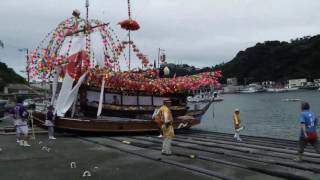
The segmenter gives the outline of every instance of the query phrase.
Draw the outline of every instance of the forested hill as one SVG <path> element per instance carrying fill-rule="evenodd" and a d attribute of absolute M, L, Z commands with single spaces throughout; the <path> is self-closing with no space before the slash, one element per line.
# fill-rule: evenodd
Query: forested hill
<path fill-rule="evenodd" d="M 8 67 L 5 63 L 0 62 L 0 90 L 2 90 L 3 86 L 4 86 L 9 83 L 24 83 L 26 82 L 24 78 L 17 74 L 13 69 Z"/>
<path fill-rule="evenodd" d="M 263 81 L 267 80 L 278 81 L 282 81 L 294 78 L 306 78 L 311 79 L 320 78 L 320 35 L 311 37 L 309 36 L 293 40 L 291 42 L 269 41 L 257 44 L 253 47 L 248 48 L 244 51 L 239 51 L 234 59 L 227 63 L 218 65 L 215 68 L 221 69 L 225 78 L 232 77 L 237 77 L 241 82 L 250 80 L 251 81 Z"/>

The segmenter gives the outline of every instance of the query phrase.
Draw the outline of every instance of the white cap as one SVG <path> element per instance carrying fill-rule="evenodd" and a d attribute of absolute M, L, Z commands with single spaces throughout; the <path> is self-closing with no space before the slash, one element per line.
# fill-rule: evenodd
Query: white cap
<path fill-rule="evenodd" d="M 237 108 L 236 107 L 235 112 L 239 112 L 241 111 Z"/>

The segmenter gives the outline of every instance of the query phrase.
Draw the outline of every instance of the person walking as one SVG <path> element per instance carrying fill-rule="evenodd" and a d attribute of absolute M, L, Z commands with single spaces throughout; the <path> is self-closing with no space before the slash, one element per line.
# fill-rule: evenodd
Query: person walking
<path fill-rule="evenodd" d="M 55 118 L 53 110 L 54 110 L 53 106 L 51 104 L 48 108 L 48 111 L 46 115 L 46 119 L 45 124 L 48 128 L 48 133 L 49 139 L 53 140 L 57 138 L 54 137 L 54 130 Z"/>
<path fill-rule="evenodd" d="M 171 105 L 171 101 L 169 100 L 164 100 L 163 105 L 164 106 L 161 106 L 158 112 L 159 116 L 163 119 L 161 120 L 162 124 L 161 127 L 163 139 L 162 152 L 162 154 L 166 155 L 170 155 L 172 154 L 171 147 L 172 140 L 175 134 L 174 133 L 173 122 L 173 118 L 171 110 L 169 109 Z"/>
<path fill-rule="evenodd" d="M 305 147 L 310 143 L 314 148 L 317 153 L 320 153 L 320 148 L 318 139 L 317 134 L 317 128 L 318 120 L 313 112 L 310 111 L 310 106 L 308 102 L 303 102 L 301 105 L 301 110 L 300 117 L 299 122 L 300 120 L 300 135 L 298 149 L 298 157 L 294 160 L 298 161 L 302 161 L 302 158 Z"/>
<path fill-rule="evenodd" d="M 240 114 L 240 110 L 238 108 L 236 109 L 235 110 L 233 116 L 233 121 L 235 130 L 234 139 L 236 139 L 238 141 L 242 141 L 242 139 L 240 137 L 240 131 L 241 131 L 245 128 L 241 126 Z"/>
<path fill-rule="evenodd" d="M 29 131 L 28 124 L 28 113 L 26 109 L 23 105 L 23 99 L 18 97 L 16 106 L 15 106 L 13 111 L 14 125 L 16 128 L 16 132 L 18 137 L 18 141 L 20 146 L 27 146 L 25 147 L 32 146 L 27 142 L 28 140 L 28 129 Z"/>

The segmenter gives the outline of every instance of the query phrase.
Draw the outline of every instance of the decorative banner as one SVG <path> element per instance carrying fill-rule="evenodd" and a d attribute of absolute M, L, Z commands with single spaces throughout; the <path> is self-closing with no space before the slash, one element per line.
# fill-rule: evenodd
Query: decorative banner
<path fill-rule="evenodd" d="M 55 69 L 61 68 L 60 77 L 65 77 L 65 81 L 77 82 L 84 72 L 88 73 L 83 83 L 89 86 L 101 87 L 102 77 L 106 76 L 105 85 L 107 89 L 118 91 L 141 91 L 154 94 L 183 93 L 187 92 L 208 86 L 219 86 L 218 78 L 222 76 L 220 71 L 214 72 L 203 73 L 191 76 L 168 78 L 159 78 L 157 70 L 152 68 L 153 66 L 145 55 L 139 50 L 137 45 L 132 41 L 120 41 L 112 28 L 107 24 L 98 20 L 89 20 L 88 22 L 84 19 L 77 17 L 72 17 L 62 22 L 40 42 L 39 46 L 33 51 L 29 55 L 28 69 L 32 78 L 39 78 L 45 80 L 50 78 Z M 143 70 L 121 72 L 119 59 L 124 50 L 127 46 L 131 46 L 135 54 L 141 62 Z M 134 21 L 129 16 L 129 22 L 122 24 L 132 30 L 136 29 L 138 24 L 134 25 Z M 61 100 L 57 99 L 57 104 L 64 106 Z M 71 90 L 72 86 L 63 87 Z M 80 58 L 82 62 L 75 61 Z"/>

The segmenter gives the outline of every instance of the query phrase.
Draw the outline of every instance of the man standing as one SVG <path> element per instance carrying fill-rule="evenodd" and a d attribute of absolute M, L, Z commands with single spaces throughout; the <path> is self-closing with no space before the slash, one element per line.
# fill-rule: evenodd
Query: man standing
<path fill-rule="evenodd" d="M 242 141 L 242 138 L 241 140 L 239 133 L 240 135 L 240 131 L 242 131 L 244 127 L 241 127 L 240 112 L 240 110 L 239 109 L 235 109 L 235 111 L 233 115 L 233 121 L 235 130 L 234 139 L 236 139 L 238 141 Z"/>
<path fill-rule="evenodd" d="M 163 106 L 161 106 L 158 113 L 160 113 L 162 118 L 162 122 L 163 122 L 161 127 L 163 138 L 164 138 L 163 143 L 162 150 L 162 154 L 166 155 L 170 155 L 172 154 L 171 149 L 171 145 L 172 139 L 174 136 L 173 119 L 172 114 L 170 109 L 169 109 L 171 105 L 171 101 L 169 100 L 165 100 L 163 104 Z"/>
<path fill-rule="evenodd" d="M 16 107 L 15 105 L 13 115 L 14 121 L 14 125 L 15 125 L 18 136 L 19 144 L 21 146 L 30 146 L 27 141 L 28 139 L 28 122 L 27 124 L 28 117 L 28 113 L 25 107 L 23 106 L 22 101 L 23 101 L 22 98 L 19 98 L 18 97 Z"/>
<path fill-rule="evenodd" d="M 310 111 L 310 107 L 309 103 L 305 102 L 304 101 L 301 105 L 300 122 L 300 135 L 299 144 L 298 155 L 297 159 L 294 160 L 299 161 L 301 161 L 304 150 L 308 143 L 309 143 L 313 146 L 317 153 L 320 153 L 320 148 L 317 136 L 317 127 L 318 119 L 316 118 L 314 113 Z"/>

